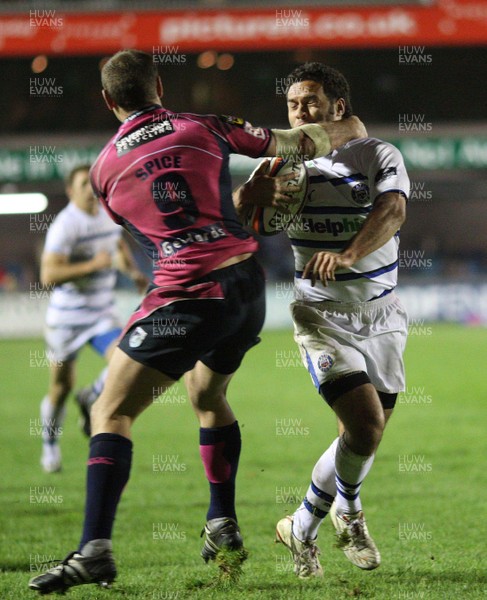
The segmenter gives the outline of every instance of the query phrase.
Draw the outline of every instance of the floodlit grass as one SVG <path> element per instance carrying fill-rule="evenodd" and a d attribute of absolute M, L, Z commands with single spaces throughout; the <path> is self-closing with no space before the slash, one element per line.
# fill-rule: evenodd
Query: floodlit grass
<path fill-rule="evenodd" d="M 237 495 L 238 516 L 249 555 L 238 583 L 219 579 L 216 564 L 205 565 L 199 554 L 209 492 L 198 453 L 198 427 L 182 385 L 160 399 L 141 416 L 134 429 L 134 461 L 131 480 L 120 504 L 115 527 L 114 547 L 119 576 L 110 591 L 87 585 L 67 592 L 72 599 L 234 599 L 305 599 L 336 600 L 354 597 L 389 600 L 394 598 L 455 599 L 485 598 L 487 591 L 485 548 L 487 436 L 485 432 L 487 330 L 434 324 L 410 337 L 406 354 L 408 386 L 390 422 L 372 470 L 361 491 L 370 530 L 382 554 L 383 564 L 374 572 L 363 572 L 350 564 L 335 546 L 331 523 L 325 521 L 318 537 L 325 579 L 300 582 L 293 574 L 291 560 L 283 546 L 274 544 L 274 527 L 278 519 L 294 510 L 306 490 L 314 463 L 336 434 L 332 412 L 317 395 L 305 370 L 298 365 L 298 353 L 289 331 L 263 333 L 263 343 L 251 351 L 230 387 L 229 398 L 241 425 L 243 440 Z M 1 428 L 2 467 L 0 534 L 0 598 L 16 600 L 36 597 L 26 586 L 30 577 L 77 547 L 82 520 L 87 442 L 77 427 L 77 410 L 71 399 L 62 437 L 63 472 L 45 475 L 39 467 L 40 442 L 37 408 L 47 386 L 47 372 L 40 359 L 44 346 L 39 340 L 1 342 Z M 79 385 L 88 383 L 104 364 L 88 349 L 80 356 Z"/>

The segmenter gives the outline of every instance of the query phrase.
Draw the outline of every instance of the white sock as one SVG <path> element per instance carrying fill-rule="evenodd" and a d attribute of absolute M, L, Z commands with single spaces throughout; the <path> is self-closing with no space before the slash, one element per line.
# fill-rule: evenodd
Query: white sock
<path fill-rule="evenodd" d="M 98 396 L 100 395 L 102 391 L 107 377 L 108 371 L 108 367 L 105 367 L 101 372 L 98 377 L 92 385 L 92 389 L 96 394 Z"/>
<path fill-rule="evenodd" d="M 93 404 L 95 400 L 99 397 L 103 389 L 107 376 L 108 371 L 108 367 L 105 367 L 101 372 L 98 377 L 94 382 L 91 387 L 91 391 L 93 392 L 93 401 L 90 403 Z"/>
<path fill-rule="evenodd" d="M 361 502 L 359 494 L 361 485 L 364 479 L 368 473 L 373 463 L 375 455 L 368 456 L 364 456 L 356 454 L 347 446 L 342 436 L 339 440 L 336 451 L 335 459 L 336 481 L 336 509 L 338 514 L 351 514 L 359 512 L 362 508 Z"/>
<path fill-rule="evenodd" d="M 305 497 L 302 503 L 293 516 L 293 533 L 299 540 L 303 541 L 313 539 L 317 537 L 319 527 L 330 509 L 336 494 L 335 469 L 335 453 L 339 438 L 336 438 L 322 456 L 318 460 L 312 472 L 312 480 Z"/>
<path fill-rule="evenodd" d="M 43 443 L 54 444 L 62 433 L 62 426 L 64 422 L 66 411 L 64 406 L 54 406 L 50 401 L 49 397 L 46 395 L 41 402 L 40 411 L 42 430 L 42 435 Z"/>
<path fill-rule="evenodd" d="M 84 545 L 80 552 L 83 556 L 88 557 L 95 556 L 106 550 L 112 550 L 112 539 L 96 539 L 88 542 Z"/>

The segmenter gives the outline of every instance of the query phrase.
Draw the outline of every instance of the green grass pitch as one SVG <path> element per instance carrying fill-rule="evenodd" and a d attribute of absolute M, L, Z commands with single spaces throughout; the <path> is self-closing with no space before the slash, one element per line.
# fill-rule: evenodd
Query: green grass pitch
<path fill-rule="evenodd" d="M 307 488 L 313 464 L 336 434 L 332 412 L 317 395 L 305 370 L 301 367 L 290 331 L 264 332 L 262 343 L 250 352 L 230 387 L 229 398 L 242 427 L 243 449 L 238 479 L 237 504 L 239 518 L 249 556 L 237 586 L 214 585 L 216 566 L 204 564 L 199 554 L 209 492 L 198 454 L 198 427 L 182 385 L 156 402 L 140 418 L 134 428 L 134 461 L 131 480 L 123 497 L 115 524 L 114 545 L 119 575 L 111 591 L 85 585 L 67 592 L 72 599 L 264 599 L 344 599 L 352 597 L 375 599 L 473 599 L 486 597 L 486 460 L 486 329 L 434 324 L 416 330 L 409 340 L 406 357 L 408 385 L 388 426 L 373 468 L 361 491 L 370 530 L 382 554 L 383 564 L 374 572 L 363 572 L 350 564 L 334 545 L 331 523 L 324 521 L 318 537 L 325 579 L 300 582 L 294 575 L 286 549 L 274 543 L 274 525 L 280 517 L 293 511 Z M 77 546 L 82 519 L 87 442 L 77 427 L 77 410 L 71 399 L 62 437 L 63 473 L 47 475 L 39 467 L 38 405 L 47 385 L 47 370 L 42 365 L 43 343 L 38 341 L 1 341 L 1 441 L 2 457 L 0 535 L 0 598 L 16 600 L 37 597 L 26 586 L 29 578 L 53 560 L 60 559 Z M 79 359 L 78 384 L 87 384 L 103 364 L 88 348 Z"/>

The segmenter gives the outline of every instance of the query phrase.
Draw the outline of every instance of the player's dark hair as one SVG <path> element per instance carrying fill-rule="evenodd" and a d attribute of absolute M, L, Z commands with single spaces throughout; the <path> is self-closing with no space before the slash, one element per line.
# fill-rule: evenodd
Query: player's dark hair
<path fill-rule="evenodd" d="M 353 111 L 350 98 L 350 87 L 348 82 L 342 73 L 333 68 L 318 62 L 308 62 L 294 69 L 288 76 L 289 87 L 295 83 L 308 80 L 317 82 L 321 84 L 324 92 L 330 102 L 334 102 L 341 98 L 345 101 L 345 110 L 343 115 L 344 119 L 353 115 Z"/>
<path fill-rule="evenodd" d="M 129 49 L 120 51 L 111 57 L 102 68 L 101 75 L 102 85 L 116 104 L 126 111 L 133 111 L 144 107 L 151 103 L 157 95 L 157 79 L 158 73 L 152 55 L 142 51 Z"/>
<path fill-rule="evenodd" d="M 80 164 L 73 168 L 68 174 L 65 179 L 65 185 L 67 188 L 71 187 L 75 178 L 77 174 L 78 173 L 84 171 L 89 171 L 91 167 L 91 165 L 87 163 L 85 164 Z"/>

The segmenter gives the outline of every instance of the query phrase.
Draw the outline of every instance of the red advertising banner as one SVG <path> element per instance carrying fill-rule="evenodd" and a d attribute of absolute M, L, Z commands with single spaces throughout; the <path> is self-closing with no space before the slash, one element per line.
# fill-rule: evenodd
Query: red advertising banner
<path fill-rule="evenodd" d="M 34 9 L 27 12 L 0 16 L 0 56 L 30 56 L 41 53 L 50 54 L 109 54 L 121 48 L 134 47 L 157 53 L 182 52 L 196 52 L 209 49 L 238 51 L 287 50 L 306 48 L 345 48 L 426 45 L 487 45 L 487 2 L 483 0 L 439 0 L 432 6 L 300 8 L 238 10 L 234 9 L 172 12 L 156 11 L 89 13 L 63 13 L 57 10 Z"/>

